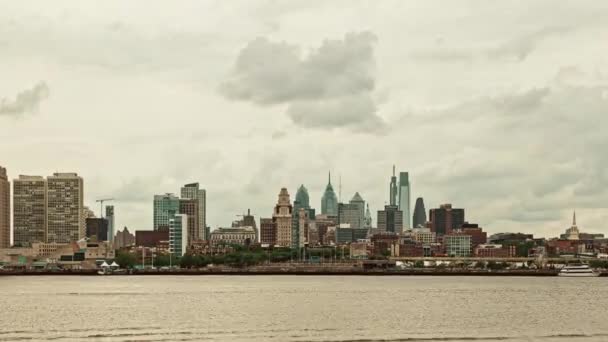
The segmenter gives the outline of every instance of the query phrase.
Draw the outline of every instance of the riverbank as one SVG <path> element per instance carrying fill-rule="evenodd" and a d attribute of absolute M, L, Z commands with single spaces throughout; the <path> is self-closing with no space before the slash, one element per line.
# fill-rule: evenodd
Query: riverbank
<path fill-rule="evenodd" d="M 339 266 L 283 265 L 279 266 L 258 266 L 246 268 L 212 267 L 197 269 L 181 269 L 161 270 L 157 269 L 135 270 L 137 269 L 116 271 L 107 275 L 119 276 L 125 275 L 214 275 L 334 275 L 347 276 L 351 275 L 362 276 L 486 276 L 490 277 L 501 276 L 546 277 L 557 276 L 559 271 L 550 269 L 544 270 L 528 270 L 524 269 L 508 270 L 449 269 L 362 269 L 357 267 Z M 17 271 L 0 271 L 0 276 L 46 276 L 50 275 L 75 276 L 98 276 L 98 270 L 21 270 Z M 608 277 L 608 272 L 604 272 L 599 276 Z"/>

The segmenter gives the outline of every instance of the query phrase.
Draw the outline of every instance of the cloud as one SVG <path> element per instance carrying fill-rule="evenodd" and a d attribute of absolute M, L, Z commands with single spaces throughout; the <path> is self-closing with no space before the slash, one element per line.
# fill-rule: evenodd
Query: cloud
<path fill-rule="evenodd" d="M 546 27 L 531 33 L 525 34 L 508 41 L 496 48 L 492 49 L 488 52 L 488 56 L 494 58 L 514 58 L 518 61 L 523 61 L 545 40 L 551 37 L 560 35 L 569 32 L 572 28 L 560 26 L 556 26 L 554 27 Z"/>
<path fill-rule="evenodd" d="M 13 101 L 3 98 L 0 102 L 0 116 L 14 116 L 16 117 L 31 113 L 37 112 L 40 104 L 44 100 L 49 96 L 50 92 L 49 88 L 45 82 L 40 82 L 33 87 L 33 88 L 25 90 L 19 93 Z"/>
<path fill-rule="evenodd" d="M 307 56 L 302 56 L 298 47 L 283 42 L 279 43 L 272 42 L 264 38 L 258 38 L 252 41 L 239 53 L 231 75 L 220 87 L 220 92 L 227 98 L 235 100 L 248 101 L 261 106 L 287 104 L 287 114 L 297 126 L 309 128 L 327 128 L 354 127 L 364 124 L 383 125 L 383 121 L 377 114 L 377 109 L 371 95 L 375 86 L 375 65 L 373 47 L 376 40 L 375 34 L 368 32 L 346 34 L 343 40 L 325 40 L 319 48 L 311 50 Z"/>

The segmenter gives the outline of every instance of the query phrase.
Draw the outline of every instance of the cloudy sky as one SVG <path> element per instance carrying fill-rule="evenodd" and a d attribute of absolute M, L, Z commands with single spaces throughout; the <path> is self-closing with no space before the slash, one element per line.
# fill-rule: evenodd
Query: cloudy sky
<path fill-rule="evenodd" d="M 11 179 L 21 174 L 49 175 L 56 171 L 76 171 L 85 178 L 85 203 L 98 211 L 95 198 L 116 197 L 117 224 L 134 229 L 151 229 L 153 193 L 178 192 L 181 184 L 198 181 L 208 190 L 208 223 L 213 227 L 227 225 L 249 207 L 256 216 L 270 216 L 280 188 L 287 187 L 293 195 L 301 182 L 308 187 L 312 202 L 318 209 L 328 170 L 342 179 L 342 196 L 346 201 L 358 190 L 375 212 L 388 201 L 388 183 L 393 163 L 402 171 L 409 171 L 412 182 L 412 202 L 422 195 L 428 208 L 447 202 L 467 209 L 467 220 L 482 224 L 489 232 L 527 231 L 552 237 L 567 228 L 574 208 L 583 231 L 608 233 L 608 2 L 604 1 L 269 1 L 58 1 L 0 1 L 0 164 L 8 168 Z"/>

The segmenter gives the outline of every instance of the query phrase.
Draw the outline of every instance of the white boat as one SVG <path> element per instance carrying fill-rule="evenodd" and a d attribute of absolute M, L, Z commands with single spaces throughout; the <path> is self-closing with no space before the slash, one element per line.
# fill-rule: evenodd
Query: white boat
<path fill-rule="evenodd" d="M 587 265 L 567 265 L 562 268 L 559 273 L 559 276 L 570 277 L 594 277 L 599 276 L 599 273 L 595 272 Z"/>

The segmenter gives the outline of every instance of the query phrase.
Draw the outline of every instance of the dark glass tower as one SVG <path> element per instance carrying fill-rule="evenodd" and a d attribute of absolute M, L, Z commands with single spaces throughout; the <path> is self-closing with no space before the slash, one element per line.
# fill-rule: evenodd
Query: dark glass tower
<path fill-rule="evenodd" d="M 424 226 L 426 222 L 427 218 L 426 216 L 426 212 L 423 199 L 424 198 L 420 197 L 416 199 L 415 207 L 413 217 L 413 228 L 417 228 L 420 226 Z"/>

